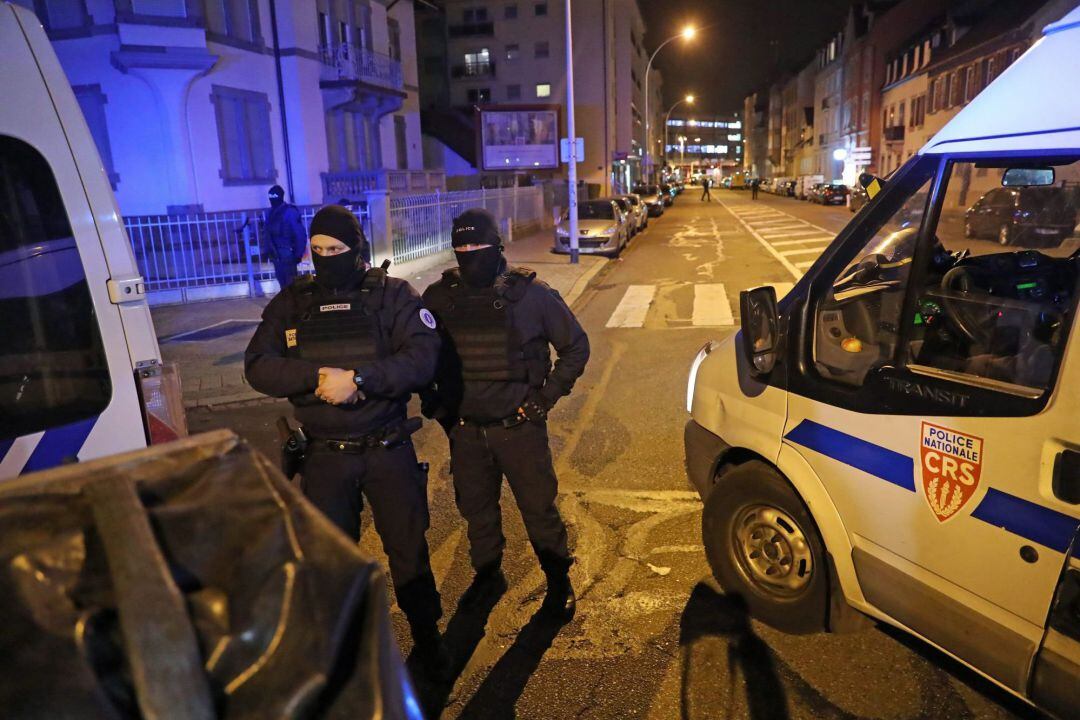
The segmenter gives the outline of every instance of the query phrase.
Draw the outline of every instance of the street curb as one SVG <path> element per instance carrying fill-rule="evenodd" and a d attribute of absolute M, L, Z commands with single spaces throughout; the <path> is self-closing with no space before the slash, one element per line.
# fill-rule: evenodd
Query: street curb
<path fill-rule="evenodd" d="M 564 299 L 568 307 L 572 307 L 578 298 L 583 294 L 589 283 L 602 269 L 608 265 L 609 260 L 604 260 L 597 263 L 578 278 L 567 295 Z"/>

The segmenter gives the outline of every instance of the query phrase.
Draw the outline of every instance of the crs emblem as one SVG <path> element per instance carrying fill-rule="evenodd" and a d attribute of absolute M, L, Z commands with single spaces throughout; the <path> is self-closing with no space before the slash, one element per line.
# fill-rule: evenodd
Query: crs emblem
<path fill-rule="evenodd" d="M 983 439 L 923 421 L 921 432 L 920 453 L 923 494 L 931 510 L 940 522 L 945 522 L 966 506 L 975 494 L 980 482 L 983 453 Z"/>

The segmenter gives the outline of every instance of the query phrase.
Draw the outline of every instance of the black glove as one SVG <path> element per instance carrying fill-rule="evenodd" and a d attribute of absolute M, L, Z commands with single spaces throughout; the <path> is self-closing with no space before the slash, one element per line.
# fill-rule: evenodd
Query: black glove
<path fill-rule="evenodd" d="M 531 393 L 524 402 L 520 410 L 527 420 L 535 422 L 544 422 L 546 419 L 551 406 L 543 397 L 536 393 Z"/>

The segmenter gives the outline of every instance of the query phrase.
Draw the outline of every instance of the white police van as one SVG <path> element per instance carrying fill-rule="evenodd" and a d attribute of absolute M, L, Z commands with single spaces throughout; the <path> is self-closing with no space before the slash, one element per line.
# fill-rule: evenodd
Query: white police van
<path fill-rule="evenodd" d="M 133 449 L 187 434 L 175 369 L 163 366 L 142 284 L 105 171 L 75 96 L 37 18 L 24 8 L 0 1 L 0 117 L 0 480 L 67 462 Z"/>
<path fill-rule="evenodd" d="M 855 609 L 918 635 L 1031 703 L 1061 717 L 1080 717 L 1080 329 L 1076 316 L 1080 259 L 1080 15 L 1080 8 L 1046 29 L 1044 37 L 952 120 L 888 182 L 867 183 L 881 190 L 779 304 L 771 287 L 756 288 L 741 296 L 741 331 L 725 342 L 707 344 L 693 362 L 687 395 L 692 418 L 685 429 L 687 473 L 704 499 L 702 537 L 711 567 L 725 589 L 743 595 L 754 615 L 792 633 L 838 628 Z"/>

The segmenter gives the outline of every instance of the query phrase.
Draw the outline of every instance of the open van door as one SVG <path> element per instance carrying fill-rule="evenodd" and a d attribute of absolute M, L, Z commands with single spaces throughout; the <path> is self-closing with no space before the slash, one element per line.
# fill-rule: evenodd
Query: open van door
<path fill-rule="evenodd" d="M 1034 703 L 1061 717 L 1067 717 L 1080 707 L 1080 530 L 1074 538 L 1059 582 L 1047 624 L 1046 633 L 1033 669 L 1030 696 Z"/>

